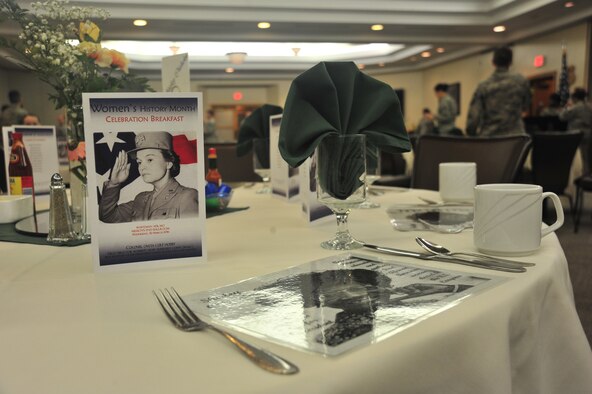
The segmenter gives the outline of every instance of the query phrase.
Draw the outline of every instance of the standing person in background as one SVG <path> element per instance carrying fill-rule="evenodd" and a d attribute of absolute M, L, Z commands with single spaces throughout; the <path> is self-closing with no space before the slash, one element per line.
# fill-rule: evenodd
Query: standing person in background
<path fill-rule="evenodd" d="M 456 116 L 457 118 L 458 108 L 456 102 L 448 93 L 448 84 L 443 83 L 439 83 L 434 87 L 435 94 L 438 99 L 438 108 L 437 115 L 433 118 L 437 124 L 437 130 L 439 135 L 451 135 L 453 130 L 456 129 L 455 122 Z"/>
<path fill-rule="evenodd" d="M 21 97 L 20 92 L 16 90 L 11 90 L 8 94 L 9 101 L 10 103 L 8 107 L 2 111 L 1 120 L 1 126 L 10 126 L 14 124 L 22 124 L 23 117 L 29 112 L 24 108 Z"/>
<path fill-rule="evenodd" d="M 216 131 L 216 125 L 215 114 L 213 110 L 209 109 L 206 113 L 206 120 L 204 123 L 204 137 L 206 142 L 214 142 L 217 140 Z"/>
<path fill-rule="evenodd" d="M 567 130 L 581 130 L 583 133 L 583 137 L 580 143 L 580 150 L 582 158 L 583 173 L 588 174 L 592 172 L 591 154 L 592 144 L 592 109 L 587 102 L 587 93 L 585 89 L 581 88 L 575 88 L 565 108 L 560 112 L 559 117 L 562 121 L 567 121 Z"/>
<path fill-rule="evenodd" d="M 525 130 L 522 118 L 524 112 L 528 111 L 530 104 L 530 89 L 528 80 L 520 74 L 509 72 L 509 68 L 512 63 L 513 54 L 511 48 L 503 47 L 495 50 L 493 56 L 494 73 L 486 80 L 479 84 L 472 98 L 469 109 L 466 130 L 468 135 L 478 135 L 482 136 L 524 134 Z"/>

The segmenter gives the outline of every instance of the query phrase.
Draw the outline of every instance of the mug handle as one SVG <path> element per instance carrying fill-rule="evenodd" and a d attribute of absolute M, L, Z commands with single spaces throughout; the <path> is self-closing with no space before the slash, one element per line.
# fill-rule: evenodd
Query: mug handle
<path fill-rule="evenodd" d="M 554 223 L 546 228 L 543 228 L 541 232 L 541 237 L 543 237 L 554 231 L 562 226 L 564 222 L 564 215 L 563 210 L 560 199 L 555 193 L 549 192 L 545 192 L 541 194 L 543 200 L 548 197 L 552 200 L 556 211 L 557 219 Z"/>

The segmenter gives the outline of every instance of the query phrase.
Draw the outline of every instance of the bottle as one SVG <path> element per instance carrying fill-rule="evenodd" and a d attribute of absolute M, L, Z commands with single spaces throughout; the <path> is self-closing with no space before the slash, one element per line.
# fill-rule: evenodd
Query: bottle
<path fill-rule="evenodd" d="M 217 168 L 217 153 L 215 148 L 209 148 L 208 153 L 208 171 L 206 175 L 206 180 L 208 183 L 212 183 L 219 187 L 222 185 L 222 178 Z"/>
<path fill-rule="evenodd" d="M 9 166 L 9 174 L 10 194 L 15 195 L 34 195 L 33 172 L 31 164 L 24 144 L 22 140 L 22 133 L 13 132 L 12 137 L 13 141 L 10 155 Z"/>

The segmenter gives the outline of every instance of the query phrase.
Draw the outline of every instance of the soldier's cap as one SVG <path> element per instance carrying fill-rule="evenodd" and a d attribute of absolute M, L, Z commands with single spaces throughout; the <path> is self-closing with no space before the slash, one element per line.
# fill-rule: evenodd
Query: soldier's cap
<path fill-rule="evenodd" d="M 171 134 L 167 132 L 142 132 L 137 134 L 135 138 L 135 142 L 136 148 L 129 151 L 128 152 L 132 158 L 135 158 L 137 151 L 145 149 L 158 149 L 173 152 L 173 139 Z"/>

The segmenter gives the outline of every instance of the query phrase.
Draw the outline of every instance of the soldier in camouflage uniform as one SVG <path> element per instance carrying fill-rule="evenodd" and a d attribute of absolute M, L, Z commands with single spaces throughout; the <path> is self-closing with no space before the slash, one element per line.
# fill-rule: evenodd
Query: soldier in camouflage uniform
<path fill-rule="evenodd" d="M 496 70 L 489 78 L 478 85 L 470 104 L 466 128 L 467 134 L 485 136 L 519 134 L 525 134 L 524 125 L 522 119 L 522 112 L 527 111 L 530 104 L 530 90 L 528 80 L 521 75 L 509 72 L 509 68 L 512 62 L 512 50 L 506 46 L 495 50 L 493 57 L 493 64 Z"/>
<path fill-rule="evenodd" d="M 450 135 L 455 128 L 456 130 L 455 121 L 458 111 L 456 102 L 448 93 L 448 84 L 442 83 L 438 83 L 434 89 L 436 96 L 438 99 L 438 111 L 435 119 L 438 125 L 437 129 L 439 134 L 444 135 Z"/>
<path fill-rule="evenodd" d="M 583 170 L 585 174 L 592 172 L 591 154 L 592 144 L 592 109 L 586 101 L 587 93 L 584 88 L 576 88 L 571 95 L 570 100 L 566 108 L 562 110 L 559 115 L 560 119 L 568 122 L 567 126 L 568 130 L 581 130 L 583 133 L 583 137 L 580 143 L 580 150 L 582 158 Z"/>

